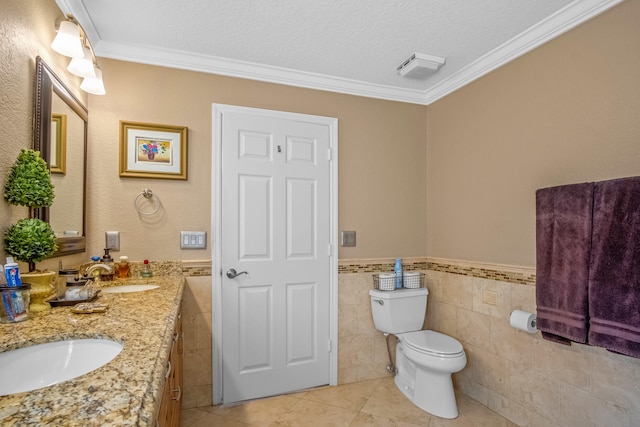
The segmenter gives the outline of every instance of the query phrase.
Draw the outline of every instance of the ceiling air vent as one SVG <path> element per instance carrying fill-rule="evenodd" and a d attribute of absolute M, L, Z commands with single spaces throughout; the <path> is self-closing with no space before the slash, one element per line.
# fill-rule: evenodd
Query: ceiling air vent
<path fill-rule="evenodd" d="M 419 78 L 424 77 L 438 70 L 445 62 L 445 58 L 426 54 L 417 53 L 413 53 L 409 58 L 396 67 L 398 73 L 404 77 Z"/>

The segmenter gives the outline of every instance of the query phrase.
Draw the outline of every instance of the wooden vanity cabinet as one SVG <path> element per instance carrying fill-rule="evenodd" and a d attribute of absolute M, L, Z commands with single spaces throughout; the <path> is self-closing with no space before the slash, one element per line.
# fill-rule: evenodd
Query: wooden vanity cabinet
<path fill-rule="evenodd" d="M 183 354 L 184 350 L 181 313 L 179 311 L 174 332 L 171 351 L 165 376 L 165 381 L 160 408 L 157 419 L 156 427 L 174 427 L 180 425 L 181 406 L 181 402 L 183 386 Z"/>

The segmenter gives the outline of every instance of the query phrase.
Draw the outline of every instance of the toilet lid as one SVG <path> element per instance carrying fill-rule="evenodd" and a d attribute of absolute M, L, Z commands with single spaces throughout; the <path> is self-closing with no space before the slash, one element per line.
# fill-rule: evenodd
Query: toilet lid
<path fill-rule="evenodd" d="M 463 352 L 463 348 L 460 342 L 449 336 L 430 330 L 421 330 L 402 334 L 403 342 L 408 346 L 419 352 L 424 352 L 447 356 L 455 355 Z"/>

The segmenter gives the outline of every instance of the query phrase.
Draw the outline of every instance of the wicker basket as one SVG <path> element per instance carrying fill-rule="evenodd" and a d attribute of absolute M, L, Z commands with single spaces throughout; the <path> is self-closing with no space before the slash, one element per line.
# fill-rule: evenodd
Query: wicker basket
<path fill-rule="evenodd" d="M 392 291 L 396 290 L 396 278 L 394 273 L 380 273 L 373 275 L 374 289 L 384 291 Z M 410 271 L 412 272 L 403 272 L 403 288 L 410 289 L 425 288 L 425 274 L 423 273 Z"/>
<path fill-rule="evenodd" d="M 403 288 L 414 289 L 424 287 L 424 273 L 416 272 L 403 272 Z"/>
<path fill-rule="evenodd" d="M 379 274 L 374 274 L 373 277 L 374 285 L 374 289 L 384 291 L 391 291 L 395 290 L 395 273 L 381 273 Z"/>

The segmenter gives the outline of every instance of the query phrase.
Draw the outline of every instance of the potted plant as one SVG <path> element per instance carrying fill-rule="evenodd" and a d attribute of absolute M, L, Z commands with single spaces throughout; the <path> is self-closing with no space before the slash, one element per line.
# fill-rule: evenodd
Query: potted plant
<path fill-rule="evenodd" d="M 19 261 L 28 263 L 28 273 L 22 273 L 23 282 L 31 283 L 31 311 L 40 311 L 50 308 L 43 300 L 52 294 L 54 289 L 52 285 L 55 278 L 55 272 L 40 272 L 36 270 L 36 263 L 53 254 L 57 250 L 56 237 L 50 225 L 46 222 L 36 218 L 36 209 L 51 206 L 54 198 L 53 186 L 46 162 L 40 157 L 39 152 L 29 149 L 23 149 L 11 169 L 4 190 L 4 198 L 10 205 L 25 206 L 29 208 L 29 216 L 19 221 L 7 229 L 4 235 L 4 241 L 5 251 Z"/>

